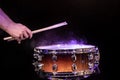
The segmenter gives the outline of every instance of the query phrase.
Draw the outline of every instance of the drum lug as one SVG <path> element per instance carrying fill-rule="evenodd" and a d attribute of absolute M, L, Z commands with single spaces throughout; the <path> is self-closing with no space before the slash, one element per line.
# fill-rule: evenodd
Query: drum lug
<path fill-rule="evenodd" d="M 94 63 L 90 62 L 88 63 L 89 69 L 93 69 L 94 67 Z"/>
<path fill-rule="evenodd" d="M 91 54 L 88 54 L 88 59 L 91 60 L 94 58 L 94 57 L 93 53 L 89 53 Z"/>
<path fill-rule="evenodd" d="M 71 57 L 74 63 L 77 59 L 77 58 L 75 54 L 74 53 Z"/>
<path fill-rule="evenodd" d="M 36 71 L 38 71 L 37 67 L 38 65 L 38 61 L 37 61 L 33 63 L 35 70 Z"/>
<path fill-rule="evenodd" d="M 33 54 L 33 57 L 36 59 L 38 59 L 39 54 Z"/>
<path fill-rule="evenodd" d="M 41 55 L 39 56 L 38 57 L 38 61 L 42 61 L 42 57 L 44 56 Z"/>
<path fill-rule="evenodd" d="M 40 63 L 37 61 L 32 64 L 35 66 L 35 71 L 37 71 L 41 70 L 44 64 Z"/>
<path fill-rule="evenodd" d="M 38 54 L 34 54 L 34 59 L 37 59 L 38 61 L 42 61 L 42 57 L 44 56 Z"/>
<path fill-rule="evenodd" d="M 44 64 L 40 63 L 39 65 L 38 63 L 38 69 L 41 70 Z"/>
<path fill-rule="evenodd" d="M 54 62 L 57 61 L 57 56 L 54 54 L 53 53 L 52 59 Z"/>
<path fill-rule="evenodd" d="M 98 67 L 100 58 L 100 54 L 98 48 L 96 48 L 96 52 L 94 57 L 94 61 L 95 67 Z"/>
<path fill-rule="evenodd" d="M 72 70 L 75 71 L 77 70 L 77 67 L 75 63 L 73 63 L 72 66 Z"/>
<path fill-rule="evenodd" d="M 52 69 L 55 73 L 58 69 L 58 68 L 57 64 L 54 64 L 52 67 Z"/>

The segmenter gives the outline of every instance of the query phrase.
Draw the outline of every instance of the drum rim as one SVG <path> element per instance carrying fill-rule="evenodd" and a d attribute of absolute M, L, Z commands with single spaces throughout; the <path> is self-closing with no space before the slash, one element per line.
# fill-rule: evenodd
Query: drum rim
<path fill-rule="evenodd" d="M 74 72 L 45 72 L 47 76 L 47 77 L 56 78 L 68 78 L 80 76 L 79 77 L 89 76 L 94 73 L 96 72 L 93 70 L 85 69 L 87 70 L 83 70 Z M 40 70 L 39 72 L 41 72 Z"/>

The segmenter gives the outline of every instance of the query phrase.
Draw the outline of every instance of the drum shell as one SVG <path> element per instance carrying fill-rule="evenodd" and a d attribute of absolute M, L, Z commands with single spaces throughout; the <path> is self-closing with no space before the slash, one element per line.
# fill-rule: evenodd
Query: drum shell
<path fill-rule="evenodd" d="M 55 63 L 58 67 L 57 72 L 73 72 L 72 68 L 72 64 L 76 64 L 77 68 L 76 72 L 77 71 L 86 70 L 88 69 L 88 55 L 86 54 L 76 54 L 77 60 L 74 62 L 71 57 L 73 55 L 71 54 L 57 54 L 56 57 L 57 55 L 57 60 L 55 61 L 52 60 L 52 56 L 54 55 L 51 54 L 45 54 L 43 57 L 42 61 L 40 63 L 44 64 L 43 68 L 41 69 L 44 70 L 46 72 L 53 72 L 52 67 Z"/>

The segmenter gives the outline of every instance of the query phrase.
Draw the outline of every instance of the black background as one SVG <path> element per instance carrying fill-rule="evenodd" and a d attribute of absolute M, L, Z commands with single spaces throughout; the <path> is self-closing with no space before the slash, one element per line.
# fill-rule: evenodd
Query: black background
<path fill-rule="evenodd" d="M 85 43 L 94 45 L 99 47 L 100 53 L 100 65 L 99 65 L 101 73 L 100 74 L 95 76 L 92 76 L 88 79 L 93 80 L 107 80 L 113 78 L 119 78 L 118 73 L 119 75 L 119 66 L 118 68 L 119 62 L 119 45 L 118 45 L 120 36 L 118 26 L 119 28 L 119 2 L 115 0 L 114 1 L 106 0 L 43 0 L 33 0 L 35 1 L 29 0 L 11 0 L 9 1 L 5 0 L 1 0 L 1 6 L 2 8 L 10 17 L 12 19 L 16 22 L 19 22 L 24 24 L 30 28 L 32 30 L 38 29 L 52 25 L 60 22 L 67 21 L 68 25 L 67 26 L 40 33 L 34 34 L 32 39 L 30 41 L 29 39 L 24 41 L 19 45 L 16 41 L 7 42 L 2 40 L 3 36 L 4 37 L 9 35 L 2 31 L 1 32 L 1 42 L 0 46 L 2 63 L 2 67 L 1 69 L 3 74 L 7 77 L 14 79 L 14 77 L 22 79 L 32 79 L 32 80 L 36 78 L 36 76 L 33 69 L 32 63 L 32 59 L 33 49 L 37 44 L 38 47 L 41 43 L 44 44 L 51 44 L 53 41 L 54 43 L 58 40 L 63 41 L 61 40 L 68 41 L 72 39 L 80 40 L 82 39 Z M 44 41 L 48 41 L 49 42 L 44 42 Z"/>

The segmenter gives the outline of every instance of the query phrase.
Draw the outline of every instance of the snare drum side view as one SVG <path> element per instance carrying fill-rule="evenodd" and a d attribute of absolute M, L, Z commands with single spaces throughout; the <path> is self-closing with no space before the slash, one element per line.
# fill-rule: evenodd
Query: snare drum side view
<path fill-rule="evenodd" d="M 56 44 L 58 45 L 41 46 L 36 47 L 34 48 L 34 52 L 33 56 L 34 58 L 33 63 L 35 70 L 39 77 L 40 76 L 41 78 L 41 74 L 44 73 L 44 76 L 49 78 L 50 77 L 55 77 L 64 78 L 69 77 L 67 78 L 76 77 L 85 77 L 90 75 L 91 74 L 96 73 L 99 68 L 97 67 L 99 66 L 100 54 L 98 49 L 99 48 L 92 45 L 82 45 L 76 44 L 78 45 L 74 45 Z"/>

